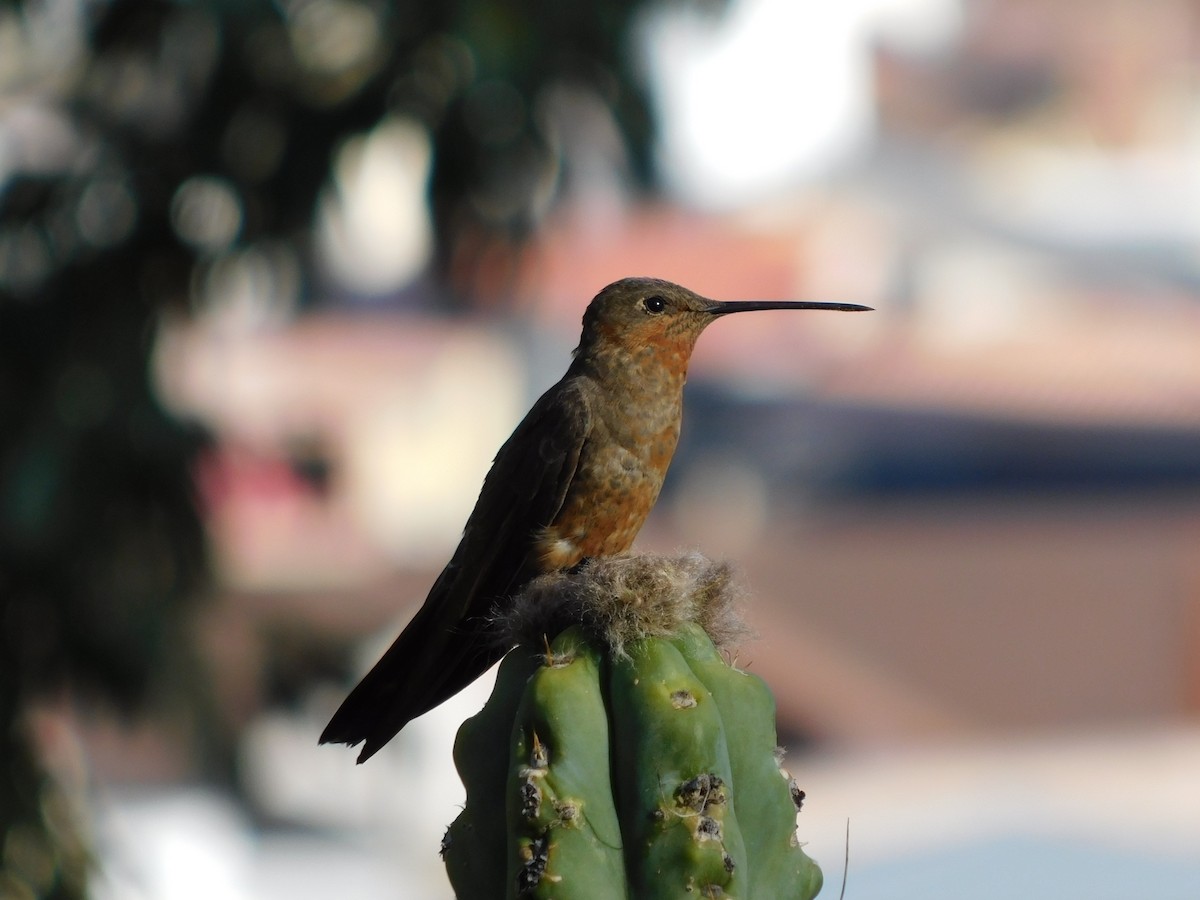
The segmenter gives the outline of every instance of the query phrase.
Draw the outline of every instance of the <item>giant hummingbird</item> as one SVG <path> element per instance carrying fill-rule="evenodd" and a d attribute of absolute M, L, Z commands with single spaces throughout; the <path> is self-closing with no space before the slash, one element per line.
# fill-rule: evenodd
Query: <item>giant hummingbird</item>
<path fill-rule="evenodd" d="M 658 496 L 679 438 L 683 388 L 694 343 L 711 321 L 731 313 L 773 309 L 869 310 L 856 304 L 791 301 L 713 301 L 669 281 L 630 277 L 604 287 L 584 312 L 581 338 L 565 376 L 540 397 L 498 452 L 455 551 L 418 612 L 387 651 L 348 696 L 320 736 L 321 743 L 364 744 L 358 762 L 367 760 L 411 721 L 463 689 L 506 653 L 489 624 L 533 577 L 629 550 Z"/>

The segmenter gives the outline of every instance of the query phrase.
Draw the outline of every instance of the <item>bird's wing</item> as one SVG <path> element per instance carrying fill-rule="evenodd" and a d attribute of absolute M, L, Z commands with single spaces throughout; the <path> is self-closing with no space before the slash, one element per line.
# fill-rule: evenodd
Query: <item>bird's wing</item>
<path fill-rule="evenodd" d="M 433 586 L 426 601 L 391 647 L 346 699 L 321 735 L 321 743 L 365 744 L 358 761 L 363 762 L 412 719 L 444 701 L 479 676 L 506 651 L 486 627 L 493 607 L 537 574 L 535 541 L 540 531 L 552 522 L 561 508 L 591 429 L 592 419 L 584 384 L 573 379 L 560 382 L 543 394 L 497 454 L 454 555 Z"/>

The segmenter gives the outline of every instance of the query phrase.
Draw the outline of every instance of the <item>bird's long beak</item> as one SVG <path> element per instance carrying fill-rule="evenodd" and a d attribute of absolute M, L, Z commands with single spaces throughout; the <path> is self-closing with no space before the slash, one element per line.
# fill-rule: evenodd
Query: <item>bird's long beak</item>
<path fill-rule="evenodd" d="M 807 301 L 782 301 L 750 300 L 748 301 L 710 301 L 705 311 L 715 316 L 720 316 L 738 312 L 777 309 L 817 309 L 854 312 L 859 311 L 873 311 L 872 307 L 857 304 Z"/>

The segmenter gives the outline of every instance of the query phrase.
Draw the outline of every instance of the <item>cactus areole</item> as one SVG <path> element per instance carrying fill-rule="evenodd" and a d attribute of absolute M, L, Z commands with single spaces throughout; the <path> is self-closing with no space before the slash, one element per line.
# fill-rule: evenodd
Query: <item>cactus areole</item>
<path fill-rule="evenodd" d="M 442 852 L 458 900 L 501 898 L 748 898 L 809 900 L 821 889 L 822 872 L 803 851 L 796 834 L 796 815 L 804 794 L 778 765 L 773 698 L 762 680 L 728 664 L 716 647 L 739 633 L 727 568 L 694 555 L 678 558 L 632 556 L 608 559 L 536 584 L 509 624 L 520 645 L 503 660 L 492 696 L 482 711 L 461 726 L 454 759 L 467 790 L 467 806 L 446 832 Z"/>

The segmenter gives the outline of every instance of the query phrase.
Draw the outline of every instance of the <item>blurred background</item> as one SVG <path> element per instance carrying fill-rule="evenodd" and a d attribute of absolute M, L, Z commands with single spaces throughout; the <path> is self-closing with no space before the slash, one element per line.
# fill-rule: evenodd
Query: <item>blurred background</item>
<path fill-rule="evenodd" d="M 4 0 L 0 15 L 0 897 L 446 898 L 437 842 L 463 800 L 448 754 L 457 725 L 484 701 L 483 682 L 426 716 L 361 769 L 346 748 L 315 745 L 326 718 L 413 612 L 452 550 L 492 455 L 535 397 L 564 372 L 586 302 L 607 282 L 634 273 L 670 278 L 717 299 L 799 298 L 870 303 L 871 315 L 765 313 L 723 322 L 704 335 L 693 361 L 681 447 L 640 549 L 694 549 L 735 562 L 752 596 L 748 614 L 759 635 L 738 657 L 774 688 L 789 766 L 808 795 L 799 830 L 838 895 L 849 827 L 848 898 L 1189 898 L 1200 897 L 1200 3 L 1195 0 L 590 0 L 586 2 L 351 0 Z"/>

